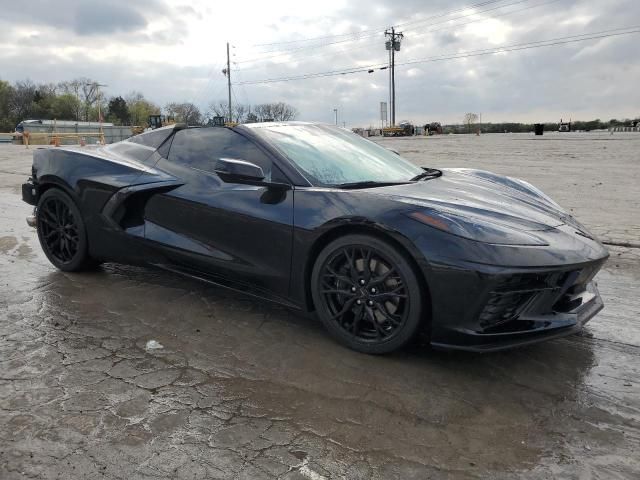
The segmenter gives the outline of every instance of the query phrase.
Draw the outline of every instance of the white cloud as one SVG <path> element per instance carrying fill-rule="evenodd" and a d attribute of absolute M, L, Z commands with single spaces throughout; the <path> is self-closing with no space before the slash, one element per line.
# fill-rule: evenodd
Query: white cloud
<path fill-rule="evenodd" d="M 503 21 L 495 19 L 487 19 L 466 26 L 464 31 L 466 33 L 484 40 L 493 45 L 503 44 L 510 39 L 509 34 L 513 29 L 510 25 Z"/>
<path fill-rule="evenodd" d="M 432 0 L 427 7 L 423 0 L 326 0 L 316 5 L 298 0 L 233 2 L 140 0 L 135 2 L 124 0 L 57 0 L 31 0 L 28 12 L 15 2 L 6 2 L 0 22 L 0 78 L 13 81 L 29 78 L 36 82 L 55 82 L 85 75 L 107 84 L 106 95 L 122 95 L 137 89 L 159 104 L 175 101 L 194 101 L 201 107 L 226 97 L 226 79 L 220 72 L 226 60 L 226 40 L 232 42 L 232 76 L 235 96 L 240 102 L 286 101 L 295 105 L 304 119 L 333 121 L 333 108 L 341 108 L 341 117 L 350 125 L 377 123 L 379 103 L 388 99 L 388 70 L 263 85 L 239 85 L 243 81 L 289 76 L 358 66 L 381 65 L 387 62 L 383 31 L 386 24 L 407 22 L 402 50 L 397 54 L 397 62 L 459 52 L 565 36 L 627 25 L 630 18 L 640 17 L 640 4 L 633 0 L 621 0 L 614 10 L 609 3 L 566 0 L 495 18 L 503 10 L 481 13 L 478 7 L 470 17 L 447 23 L 430 17 L 469 4 L 467 0 Z M 460 112 L 476 110 L 495 120 L 553 120 L 559 116 L 637 116 L 640 99 L 637 48 L 640 35 L 547 48 L 399 67 L 397 77 L 398 117 L 420 122 L 429 120 L 460 121 Z M 267 46 L 261 44 L 352 33 L 363 32 L 358 40 L 345 36 Z M 242 63 L 258 57 L 260 61 Z"/>
<path fill-rule="evenodd" d="M 570 26 L 575 25 L 583 26 L 591 22 L 596 17 L 589 15 L 578 15 L 567 19 L 560 22 L 560 25 L 566 26 Z"/>

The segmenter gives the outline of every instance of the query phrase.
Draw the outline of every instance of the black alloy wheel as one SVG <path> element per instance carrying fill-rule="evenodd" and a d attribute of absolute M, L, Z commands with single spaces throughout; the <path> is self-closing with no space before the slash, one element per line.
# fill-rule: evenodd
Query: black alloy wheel
<path fill-rule="evenodd" d="M 367 353 L 388 353 L 405 345 L 413 338 L 421 323 L 422 296 L 415 273 L 406 258 L 392 246 L 378 238 L 361 235 L 348 235 L 329 244 L 318 257 L 312 276 L 312 292 L 316 309 L 325 326 L 339 341 L 353 349 Z"/>
<path fill-rule="evenodd" d="M 81 213 L 69 195 L 57 188 L 53 188 L 46 191 L 40 198 L 37 208 L 37 227 L 38 235 L 42 249 L 53 265 L 64 271 L 76 271 L 88 268 L 96 264 L 88 255 L 86 232 Z"/>

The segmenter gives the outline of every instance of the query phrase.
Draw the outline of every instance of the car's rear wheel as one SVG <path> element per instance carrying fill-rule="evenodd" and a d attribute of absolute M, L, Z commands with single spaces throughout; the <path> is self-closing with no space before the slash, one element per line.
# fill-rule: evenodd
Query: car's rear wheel
<path fill-rule="evenodd" d="M 41 246 L 45 254 L 52 264 L 61 270 L 70 272 L 84 270 L 95 266 L 98 263 L 91 259 L 88 253 L 88 246 L 85 225 L 78 207 L 69 195 L 57 188 L 50 188 L 39 199 L 36 218 L 38 235 Z"/>
<path fill-rule="evenodd" d="M 418 279 L 408 259 L 389 243 L 372 236 L 358 234 L 344 236 L 330 243 L 321 251 L 314 265 L 311 281 L 312 296 L 318 315 L 329 332 L 341 343 L 360 352 L 378 354 L 388 353 L 403 347 L 412 340 L 420 328 L 422 316 L 423 298 Z"/>

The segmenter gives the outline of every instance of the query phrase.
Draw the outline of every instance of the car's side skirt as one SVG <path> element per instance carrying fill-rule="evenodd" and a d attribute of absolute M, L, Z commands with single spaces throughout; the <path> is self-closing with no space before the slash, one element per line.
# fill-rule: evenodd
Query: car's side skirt
<path fill-rule="evenodd" d="M 151 265 L 158 268 L 221 287 L 241 293 L 249 296 L 281 305 L 285 307 L 297 310 L 303 310 L 300 306 L 285 298 L 273 294 L 258 287 L 231 280 L 225 277 L 211 273 L 202 272 L 185 267 L 173 264 L 157 263 L 152 263 Z"/>

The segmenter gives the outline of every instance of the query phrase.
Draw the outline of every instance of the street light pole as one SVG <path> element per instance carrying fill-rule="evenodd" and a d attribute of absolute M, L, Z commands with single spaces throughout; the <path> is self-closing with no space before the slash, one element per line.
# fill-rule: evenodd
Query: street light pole
<path fill-rule="evenodd" d="M 334 110 L 335 118 L 335 124 L 337 127 L 338 123 L 338 109 L 336 108 L 332 109 Z"/>

